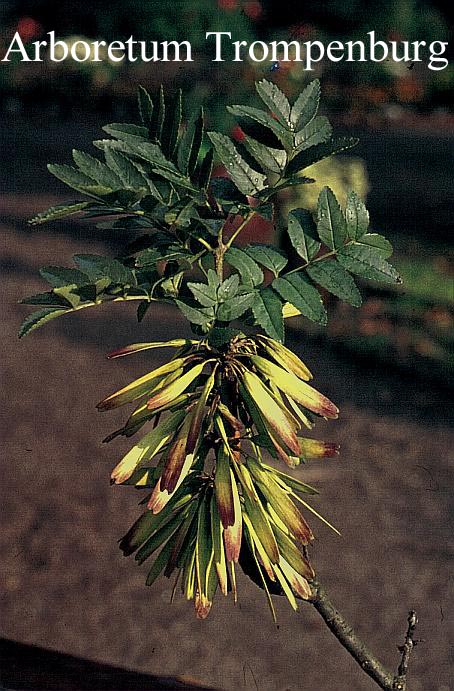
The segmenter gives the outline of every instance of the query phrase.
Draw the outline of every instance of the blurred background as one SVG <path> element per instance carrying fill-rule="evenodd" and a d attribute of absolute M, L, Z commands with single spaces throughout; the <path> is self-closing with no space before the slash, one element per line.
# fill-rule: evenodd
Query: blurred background
<path fill-rule="evenodd" d="M 1 63 L 0 76 L 0 215 L 3 306 L 5 416 L 1 419 L 5 442 L 1 552 L 0 635 L 149 673 L 188 675 L 220 689 L 374 689 L 307 606 L 296 617 L 281 607 L 279 631 L 270 623 L 261 595 L 243 578 L 239 608 L 218 600 L 208 622 L 196 622 L 184 601 L 168 607 L 169 583 L 158 583 L 151 592 L 145 588 L 141 571 L 119 557 L 115 543 L 138 513 L 134 495 L 126 488 L 109 489 L 106 477 L 123 449 L 101 447 L 100 441 L 120 420 L 92 417 L 93 404 L 104 394 L 155 363 L 149 356 L 121 364 L 104 363 L 103 353 L 125 343 L 171 337 L 185 328 L 163 307 L 139 326 L 130 310 L 113 307 L 54 323 L 17 346 L 15 333 L 25 313 L 16 300 L 42 288 L 36 272 L 42 264 L 68 264 L 76 252 L 116 252 L 123 240 L 74 221 L 31 229 L 25 220 L 51 204 L 73 196 L 46 172 L 46 162 L 70 162 L 72 148 L 88 149 L 106 121 L 136 121 L 136 90 L 140 83 L 154 92 L 162 81 L 169 93 L 181 86 L 189 109 L 203 102 L 208 126 L 239 136 L 225 105 L 254 102 L 254 81 L 266 77 L 294 96 L 314 77 L 322 79 L 322 107 L 339 134 L 359 136 L 361 144 L 349 154 L 321 162 L 310 172 L 319 182 L 279 200 L 281 214 L 291 206 L 313 207 L 321 186 L 329 184 L 341 200 L 352 187 L 367 199 L 373 229 L 388 236 L 396 247 L 394 262 L 405 280 L 401 288 L 362 285 L 364 304 L 358 311 L 332 300 L 328 327 L 322 331 L 303 319 L 292 320 L 290 343 L 317 373 L 316 383 L 342 407 L 341 419 L 319 434 L 342 445 L 341 460 L 303 468 L 299 473 L 322 490 L 318 505 L 343 531 L 341 541 L 321 527 L 313 559 L 332 595 L 378 654 L 394 668 L 409 606 L 419 609 L 422 639 L 412 666 L 412 690 L 448 691 L 452 688 L 453 580 L 449 567 L 453 549 L 452 489 L 454 330 L 454 220 L 453 5 L 437 0 L 282 2 L 275 0 L 175 0 L 172 4 L 152 1 L 0 0 L 0 54 L 5 51 L 17 30 L 26 44 L 41 39 L 51 30 L 70 45 L 77 40 L 189 40 L 195 62 L 146 64 L 100 63 Z M 212 46 L 205 41 L 206 31 L 231 31 L 233 40 L 357 40 L 373 29 L 381 40 L 448 41 L 448 68 L 431 72 L 424 63 L 317 63 L 309 74 L 297 63 L 212 63 Z M 248 240 L 281 242 L 265 224 L 251 224 Z"/>

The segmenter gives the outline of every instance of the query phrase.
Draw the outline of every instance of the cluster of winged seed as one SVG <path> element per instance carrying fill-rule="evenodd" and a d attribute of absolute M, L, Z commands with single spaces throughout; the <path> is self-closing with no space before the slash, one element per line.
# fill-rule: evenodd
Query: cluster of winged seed
<path fill-rule="evenodd" d="M 188 599 L 194 599 L 197 616 L 203 619 L 209 614 L 217 587 L 225 596 L 230 592 L 237 598 L 235 570 L 236 564 L 265 591 L 274 617 L 271 594 L 285 594 L 293 608 L 297 610 L 297 598 L 311 598 L 310 580 L 315 576 L 305 549 L 314 536 L 300 508 L 313 513 L 327 523 L 300 495 L 317 493 L 314 488 L 264 462 L 263 452 L 293 468 L 306 460 L 337 454 L 336 445 L 298 436 L 303 427 L 311 429 L 317 417 L 337 418 L 338 410 L 333 403 L 307 383 L 313 377 L 304 363 L 281 343 L 262 335 L 250 337 L 238 335 L 222 351 L 213 349 L 204 341 L 178 339 L 162 343 L 139 343 L 111 353 L 109 357 L 118 357 L 156 347 L 172 347 L 176 350 L 171 360 L 103 400 L 97 407 L 104 411 L 131 402 L 138 404 L 124 425 L 104 441 L 109 441 L 118 435 L 132 436 L 148 422 L 152 427 L 113 469 L 112 483 L 131 485 L 149 490 L 142 502 L 147 508 L 119 543 L 124 555 L 134 554 L 140 564 L 160 550 L 147 577 L 150 586 L 162 571 L 167 578 L 176 572 L 175 589 L 181 575 L 181 589 Z"/>

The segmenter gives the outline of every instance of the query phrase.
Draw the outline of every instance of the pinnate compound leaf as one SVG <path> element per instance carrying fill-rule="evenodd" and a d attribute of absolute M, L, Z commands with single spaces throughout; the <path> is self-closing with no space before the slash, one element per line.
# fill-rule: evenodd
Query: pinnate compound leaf
<path fill-rule="evenodd" d="M 344 268 L 353 273 L 370 280 L 388 283 L 401 283 L 402 281 L 398 273 L 383 257 L 382 251 L 378 248 L 371 246 L 357 243 L 353 243 L 348 245 L 339 252 L 337 256 L 339 262 Z"/>
<path fill-rule="evenodd" d="M 71 308 L 65 309 L 54 307 L 50 307 L 34 312 L 27 316 L 23 322 L 19 331 L 19 338 L 23 337 L 33 330 L 43 325 L 52 319 L 71 311 Z"/>
<path fill-rule="evenodd" d="M 305 316 L 315 322 L 325 325 L 327 322 L 327 316 L 320 294 L 310 281 L 301 272 L 274 279 L 272 284 L 273 288 L 277 291 L 282 298 L 296 307 Z"/>
<path fill-rule="evenodd" d="M 290 113 L 290 105 L 287 98 L 277 85 L 267 80 L 263 79 L 260 82 L 256 83 L 256 89 L 261 99 L 269 109 L 278 119 L 283 125 L 287 127 L 289 123 Z"/>
<path fill-rule="evenodd" d="M 318 203 L 317 213 L 318 215 L 317 230 L 320 238 L 325 245 L 331 249 L 337 249 L 343 246 L 346 236 L 346 224 L 344 216 L 339 204 L 332 190 L 328 187 L 324 187 L 320 193 Z"/>
<path fill-rule="evenodd" d="M 276 276 L 279 274 L 288 262 L 288 260 L 284 253 L 267 244 L 256 243 L 247 246 L 243 249 L 248 255 L 258 263 L 263 265 L 268 269 Z"/>
<path fill-rule="evenodd" d="M 254 287 L 258 286 L 263 282 L 264 278 L 263 272 L 254 259 L 243 250 L 232 246 L 226 253 L 225 256 L 226 261 L 240 273 L 241 279 L 243 284 Z"/>
<path fill-rule="evenodd" d="M 265 288 L 256 292 L 252 305 L 252 309 L 256 322 L 265 332 L 270 337 L 282 342 L 284 339 L 284 325 L 282 311 L 282 301 L 274 290 L 270 287 Z"/>
<path fill-rule="evenodd" d="M 320 96 L 320 83 L 318 79 L 315 79 L 302 91 L 291 108 L 290 120 L 296 130 L 299 130 L 303 128 L 313 120 L 318 111 Z"/>
<path fill-rule="evenodd" d="M 361 296 L 357 287 L 351 275 L 334 259 L 328 259 L 326 260 L 317 262 L 309 265 L 306 270 L 311 279 L 330 292 L 355 307 L 360 307 L 362 302 Z"/>
<path fill-rule="evenodd" d="M 226 168 L 232 180 L 238 188 L 243 194 L 253 196 L 265 187 L 266 176 L 252 169 L 240 155 L 237 150 L 233 142 L 227 137 L 216 132 L 209 132 L 208 135 L 219 157 Z"/>
<path fill-rule="evenodd" d="M 83 202 L 65 203 L 51 207 L 45 211 L 38 214 L 28 221 L 30 225 L 39 225 L 49 221 L 57 220 L 78 213 L 89 206 L 90 202 L 87 201 Z"/>
<path fill-rule="evenodd" d="M 362 236 L 366 234 L 369 226 L 369 215 L 364 203 L 354 191 L 348 193 L 345 215 L 346 217 L 346 222 L 347 236 L 352 239 L 359 240 Z"/>
<path fill-rule="evenodd" d="M 306 209 L 294 209 L 288 215 L 288 226 L 287 231 L 293 246 L 300 257 L 302 257 L 307 262 L 314 258 L 320 249 L 321 244 L 317 236 L 317 229 L 314 220 L 310 211 Z"/>

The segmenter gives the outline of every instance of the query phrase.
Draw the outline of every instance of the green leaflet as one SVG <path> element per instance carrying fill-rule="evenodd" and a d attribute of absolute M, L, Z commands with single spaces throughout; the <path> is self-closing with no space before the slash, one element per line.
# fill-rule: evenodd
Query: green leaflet
<path fill-rule="evenodd" d="M 149 128 L 149 135 L 150 139 L 160 142 L 165 118 L 165 112 L 166 110 L 163 86 L 161 84 L 159 91 L 157 103 L 155 101 Z"/>
<path fill-rule="evenodd" d="M 318 216 L 317 229 L 320 238 L 325 245 L 331 249 L 338 249 L 342 246 L 346 238 L 346 222 L 343 213 L 333 192 L 329 187 L 324 187 L 320 193 L 318 203 L 317 212 Z"/>
<path fill-rule="evenodd" d="M 252 310 L 257 324 L 262 327 L 266 334 L 279 341 L 284 341 L 284 324 L 282 312 L 282 302 L 278 296 L 270 286 L 256 292 L 252 306 Z"/>
<path fill-rule="evenodd" d="M 182 138 L 179 146 L 177 159 L 179 168 L 184 175 L 192 176 L 196 167 L 197 162 L 203 138 L 203 108 L 191 119 Z"/>
<path fill-rule="evenodd" d="M 349 149 L 357 145 L 358 139 L 351 137 L 339 137 L 303 150 L 289 163 L 286 170 L 287 174 L 295 174 L 316 163 L 332 155 Z"/>
<path fill-rule="evenodd" d="M 97 255 L 85 254 L 80 254 L 73 257 L 74 261 L 81 271 L 89 277 L 90 281 L 94 281 L 105 277 L 109 278 L 112 283 L 117 283 L 131 285 L 136 285 L 136 280 L 134 274 L 129 268 L 117 260 L 110 258 Z"/>
<path fill-rule="evenodd" d="M 105 132 L 122 141 L 129 142 L 145 141 L 148 136 L 147 128 L 135 124 L 123 123 L 111 123 L 102 127 Z"/>
<path fill-rule="evenodd" d="M 208 189 L 211 177 L 213 166 L 214 154 L 214 150 L 211 146 L 202 161 L 200 165 L 198 176 L 198 185 L 201 189 L 206 190 Z"/>
<path fill-rule="evenodd" d="M 216 315 L 220 321 L 231 321 L 239 318 L 250 308 L 255 298 L 255 292 L 249 292 L 229 299 L 219 305 Z"/>
<path fill-rule="evenodd" d="M 64 203 L 51 207 L 45 211 L 38 214 L 28 221 L 30 225 L 39 225 L 51 221 L 60 219 L 77 213 L 90 206 L 90 202 L 86 201 L 84 202 Z"/>
<path fill-rule="evenodd" d="M 65 309 L 57 307 L 49 307 L 32 313 L 26 317 L 21 326 L 19 332 L 19 339 L 26 335 L 31 331 L 43 325 L 52 319 L 68 312 L 72 311 L 71 308 Z"/>
<path fill-rule="evenodd" d="M 188 282 L 188 287 L 193 294 L 195 299 L 204 307 L 213 307 L 217 302 L 217 288 L 208 284 Z"/>
<path fill-rule="evenodd" d="M 323 325 L 327 324 L 327 315 L 321 297 L 319 293 L 309 280 L 305 277 L 303 273 L 299 272 L 275 279 L 272 284 L 273 287 L 285 301 L 289 302 L 302 312 L 302 314 L 312 320 Z"/>
<path fill-rule="evenodd" d="M 91 281 L 88 275 L 77 269 L 63 267 L 47 266 L 40 269 L 40 274 L 53 288 L 57 288 L 70 285 L 75 285 L 79 287 L 89 284 Z"/>
<path fill-rule="evenodd" d="M 290 120 L 293 125 L 295 130 L 300 130 L 310 123 L 318 111 L 320 95 L 320 83 L 318 79 L 315 79 L 303 90 L 297 98 L 291 109 Z"/>
<path fill-rule="evenodd" d="M 300 131 L 296 133 L 294 139 L 296 148 L 295 153 L 299 153 L 302 151 L 314 146 L 325 142 L 330 139 L 332 132 L 332 128 L 328 120 L 324 115 L 316 117 Z"/>
<path fill-rule="evenodd" d="M 318 239 L 316 225 L 310 212 L 305 209 L 294 209 L 288 215 L 288 226 L 287 231 L 293 246 L 299 255 L 307 262 L 314 258 L 320 249 L 321 244 Z"/>
<path fill-rule="evenodd" d="M 48 171 L 67 185 L 81 192 L 91 195 L 100 196 L 104 196 L 112 192 L 111 188 L 100 185 L 96 182 L 80 171 L 67 165 L 52 164 L 48 164 Z"/>
<path fill-rule="evenodd" d="M 293 136 L 291 132 L 284 127 L 269 114 L 261 110 L 247 106 L 233 105 L 235 106 L 228 106 L 227 109 L 233 115 L 241 118 L 243 117 L 250 118 L 261 125 L 273 132 L 287 150 L 291 149 L 293 142 Z"/>
<path fill-rule="evenodd" d="M 214 318 L 214 311 L 212 308 L 208 308 L 198 309 L 190 306 L 176 298 L 175 303 L 185 317 L 192 323 L 206 328 Z"/>
<path fill-rule="evenodd" d="M 372 247 L 379 251 L 385 259 L 392 255 L 393 251 L 393 247 L 389 241 L 381 235 L 374 233 L 367 233 L 357 240 L 357 243 L 363 245 Z"/>
<path fill-rule="evenodd" d="M 355 307 L 360 307 L 362 303 L 361 295 L 353 279 L 347 271 L 334 259 L 328 259 L 326 260 L 317 262 L 309 265 L 306 270 L 311 279 L 330 292 Z"/>
<path fill-rule="evenodd" d="M 276 149 L 265 145 L 250 137 L 245 135 L 242 142 L 247 151 L 248 151 L 264 171 L 269 170 L 277 174 L 281 174 L 285 166 L 287 159 L 287 153 L 281 149 Z"/>
<path fill-rule="evenodd" d="M 182 90 L 178 89 L 176 94 L 171 103 L 169 108 L 166 109 L 166 117 L 163 129 L 162 140 L 162 147 L 165 154 L 169 159 L 174 160 L 177 147 L 182 119 Z"/>
<path fill-rule="evenodd" d="M 288 100 L 284 93 L 279 89 L 277 85 L 264 79 L 260 80 L 262 81 L 256 83 L 256 89 L 260 97 L 265 104 L 284 126 L 288 127 L 290 118 L 290 105 Z"/>
<path fill-rule="evenodd" d="M 231 178 L 239 190 L 246 195 L 253 196 L 265 187 L 266 176 L 252 169 L 240 155 L 237 150 L 233 142 L 227 136 L 214 132 L 209 132 L 208 135 L 219 157 L 226 168 Z"/>
<path fill-rule="evenodd" d="M 264 244 L 257 243 L 245 246 L 244 251 L 253 259 L 258 263 L 261 264 L 271 271 L 276 277 L 286 265 L 288 261 L 287 257 L 283 253 L 272 246 Z"/>
<path fill-rule="evenodd" d="M 153 111 L 153 103 L 150 95 L 147 90 L 143 87 L 139 85 L 138 94 L 138 107 L 141 120 L 144 126 L 148 130 L 151 124 L 151 120 Z"/>
<path fill-rule="evenodd" d="M 264 281 L 264 276 L 262 271 L 256 261 L 243 249 L 232 247 L 225 253 L 225 260 L 240 273 L 243 284 L 253 287 L 259 286 Z"/>
<path fill-rule="evenodd" d="M 82 173 L 94 180 L 101 186 L 115 190 L 123 188 L 122 182 L 118 175 L 104 163 L 84 152 L 74 149 L 72 153 L 74 161 Z"/>
<path fill-rule="evenodd" d="M 61 307 L 65 308 L 68 307 L 68 302 L 66 298 L 56 293 L 54 290 L 44 293 L 37 294 L 20 300 L 20 304 L 51 307 Z"/>
<path fill-rule="evenodd" d="M 378 248 L 371 246 L 357 243 L 353 243 L 348 245 L 338 253 L 337 258 L 340 264 L 347 270 L 364 278 L 376 281 L 388 283 L 401 283 L 402 281 L 398 273 L 383 257 L 382 251 Z"/>
<path fill-rule="evenodd" d="M 221 302 L 225 300 L 228 300 L 236 296 L 239 288 L 239 277 L 237 274 L 233 274 L 233 275 L 223 281 L 219 286 L 217 292 L 218 296 L 218 300 Z"/>
<path fill-rule="evenodd" d="M 369 214 L 363 202 L 353 190 L 348 195 L 347 199 L 346 212 L 345 210 L 347 236 L 352 239 L 359 239 L 366 234 L 369 226 Z"/>
<path fill-rule="evenodd" d="M 127 189 L 131 189 L 135 190 L 140 189 L 149 190 L 149 186 L 148 181 L 144 173 L 127 156 L 112 148 L 107 148 L 105 154 L 106 162 L 109 167 L 119 178 L 123 187 Z"/>

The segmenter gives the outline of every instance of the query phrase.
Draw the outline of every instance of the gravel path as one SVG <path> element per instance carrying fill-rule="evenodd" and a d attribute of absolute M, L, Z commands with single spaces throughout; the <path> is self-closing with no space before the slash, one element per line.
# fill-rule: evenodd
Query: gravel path
<path fill-rule="evenodd" d="M 75 239 L 45 230 L 27 230 L 18 218 L 30 212 L 22 206 L 18 213 L 15 198 L 4 198 L 4 214 L 11 221 L 1 227 L 3 253 L 1 334 L 3 338 L 2 405 L 3 460 L 0 493 L 2 528 L 0 534 L 0 635 L 150 673 L 187 675 L 223 689 L 330 691 L 371 691 L 376 688 L 337 643 L 313 610 L 304 604 L 296 616 L 282 600 L 277 603 L 279 629 L 272 624 L 263 595 L 245 578 L 241 578 L 239 606 L 218 597 L 208 621 L 196 621 L 191 606 L 180 598 L 168 605 L 171 583 L 162 578 L 149 590 L 144 585 L 145 571 L 120 555 L 116 542 L 138 514 L 138 497 L 131 488 L 109 487 L 108 475 L 126 445 L 116 442 L 104 447 L 99 441 L 122 420 L 123 412 L 96 415 L 93 407 L 100 398 L 159 362 L 159 352 L 108 363 L 103 354 L 121 344 L 179 336 L 184 328 L 173 312 L 157 307 L 141 327 L 136 324 L 132 307 L 117 305 L 58 320 L 18 344 L 15 333 L 26 310 L 16 304 L 19 296 L 43 289 L 34 273 L 45 263 L 68 263 L 73 252 L 102 250 L 93 239 L 89 248 Z M 453 522 L 453 403 L 447 391 L 429 389 L 430 385 L 381 371 L 367 371 L 296 339 L 289 344 L 305 355 L 316 374 L 316 384 L 342 406 L 340 421 L 320 426 L 317 434 L 342 444 L 341 460 L 317 463 L 297 471 L 299 476 L 321 489 L 316 505 L 343 531 L 340 539 L 312 520 L 318 538 L 313 551 L 314 563 L 333 599 L 386 664 L 395 668 L 409 607 L 418 610 L 420 639 L 411 667 L 411 691 L 450 691 L 453 687 Z M 43 201 L 31 200 L 34 209 L 42 208 Z"/>

